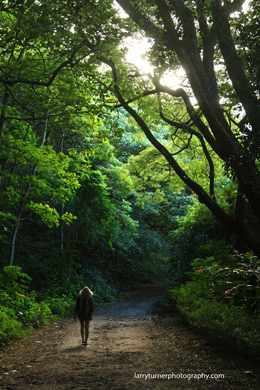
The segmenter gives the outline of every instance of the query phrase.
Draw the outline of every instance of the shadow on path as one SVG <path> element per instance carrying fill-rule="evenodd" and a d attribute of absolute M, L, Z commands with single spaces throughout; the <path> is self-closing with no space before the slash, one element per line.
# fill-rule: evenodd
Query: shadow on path
<path fill-rule="evenodd" d="M 1 353 L 1 390 L 13 389 L 22 390 L 88 390 L 105 389 L 109 390 L 172 389 L 260 390 L 260 377 L 257 369 L 245 360 L 230 356 L 223 356 L 217 349 L 210 346 L 202 337 L 185 326 L 178 315 L 170 316 L 163 315 L 164 288 L 160 286 L 140 286 L 134 291 L 120 296 L 115 302 L 105 305 L 95 313 L 91 322 L 89 345 L 81 346 L 80 325 L 71 319 L 56 323 L 38 331 L 26 339 L 21 340 L 4 349 Z M 201 374 L 215 377 L 206 379 L 206 377 L 198 378 Z"/>

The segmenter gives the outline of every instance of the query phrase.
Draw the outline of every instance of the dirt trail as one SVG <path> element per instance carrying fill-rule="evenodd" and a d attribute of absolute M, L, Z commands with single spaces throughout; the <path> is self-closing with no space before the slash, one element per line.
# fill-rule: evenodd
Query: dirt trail
<path fill-rule="evenodd" d="M 228 355 L 212 347 L 199 335 L 184 326 L 178 315 L 168 316 L 162 311 L 163 291 L 160 287 L 142 286 L 128 297 L 122 297 L 115 302 L 107 305 L 96 312 L 90 326 L 89 346 L 81 346 L 79 323 L 75 323 L 72 319 L 52 324 L 48 327 L 35 332 L 28 338 L 20 340 L 0 351 L 1 358 L 0 389 L 33 390 L 86 390 L 105 389 L 109 390 L 148 389 L 195 389 L 260 390 L 260 375 L 256 366 L 243 359 Z M 151 378 L 156 374 L 173 374 L 178 377 L 160 378 Z M 203 374 L 205 378 L 197 379 L 179 378 L 183 376 Z M 218 377 L 206 379 L 205 375 L 218 375 L 224 373 L 224 378 Z M 141 374 L 147 374 L 142 379 Z"/>

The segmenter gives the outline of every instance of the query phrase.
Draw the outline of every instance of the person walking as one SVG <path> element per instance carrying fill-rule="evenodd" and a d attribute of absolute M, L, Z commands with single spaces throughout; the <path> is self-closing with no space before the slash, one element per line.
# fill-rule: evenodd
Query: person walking
<path fill-rule="evenodd" d="M 76 306 L 75 304 L 74 318 L 76 322 L 78 316 L 81 326 L 82 345 L 87 345 L 87 343 L 89 335 L 89 324 L 91 319 L 92 321 L 92 315 L 95 311 L 93 299 L 92 300 L 93 292 L 86 286 L 79 292 L 79 296 L 77 297 Z"/>

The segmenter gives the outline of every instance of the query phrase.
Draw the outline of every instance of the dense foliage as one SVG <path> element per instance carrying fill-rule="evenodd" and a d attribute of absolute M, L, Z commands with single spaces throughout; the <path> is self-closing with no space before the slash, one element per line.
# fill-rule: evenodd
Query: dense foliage
<path fill-rule="evenodd" d="M 259 358 L 260 348 L 259 339 L 259 323 L 260 295 L 259 288 L 260 274 L 259 259 L 248 253 L 244 255 L 239 255 L 238 253 L 234 255 L 227 254 L 223 257 L 209 257 L 196 259 L 193 263 L 193 272 L 190 273 L 190 280 L 184 285 L 178 288 L 171 290 L 170 297 L 173 303 L 188 321 L 191 324 L 200 330 L 203 334 L 207 335 L 212 342 L 226 346 L 230 349 L 245 354 L 252 357 Z"/>
<path fill-rule="evenodd" d="M 78 292 L 83 284 L 88 284 L 95 294 L 95 301 L 96 307 L 103 303 L 113 299 L 116 291 L 102 277 L 99 270 L 93 269 L 84 270 L 80 276 L 74 271 L 68 272 L 67 278 L 62 281 L 61 280 L 53 281 L 52 285 L 45 285 L 45 288 L 40 291 L 34 291 L 29 288 L 32 280 L 27 274 L 22 272 L 20 267 L 10 266 L 5 266 L 0 276 L 1 307 L 0 316 L 0 322 L 1 326 L 0 335 L 0 344 L 8 342 L 29 332 L 33 329 L 46 325 L 51 321 L 57 320 L 73 314 L 75 305 L 75 301 Z"/>
<path fill-rule="evenodd" d="M 168 283 L 174 304 L 192 324 L 203 329 L 211 337 L 216 334 L 228 343 L 255 355 L 259 349 L 257 326 L 259 322 L 259 182 L 259 1 L 251 1 L 247 11 L 241 9 L 244 1 L 164 0 L 141 2 L 133 0 L 118 0 L 116 5 L 110 0 L 67 1 L 3 0 L 0 5 L 0 253 L 1 326 L 0 342 L 7 342 L 26 331 L 70 314 L 79 290 L 86 284 L 93 290 L 96 304 L 111 300 L 121 287 L 138 283 Z M 145 35 L 148 43 L 146 56 L 153 70 L 148 73 L 127 60 L 128 43 Z M 176 71 L 181 75 L 176 89 L 171 87 Z"/>

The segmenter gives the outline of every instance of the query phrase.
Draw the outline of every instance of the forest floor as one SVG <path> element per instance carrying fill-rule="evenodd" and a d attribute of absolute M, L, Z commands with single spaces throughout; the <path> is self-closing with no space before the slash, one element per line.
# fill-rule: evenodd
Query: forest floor
<path fill-rule="evenodd" d="M 81 346 L 80 327 L 79 322 L 75 323 L 72 318 L 54 323 L 47 327 L 36 331 L 28 337 L 18 341 L 0 350 L 0 390 L 8 389 L 25 390 L 93 390 L 98 389 L 119 390 L 138 389 L 175 389 L 260 390 L 260 374 L 257 365 L 233 354 L 212 346 L 197 332 L 184 325 L 180 315 L 167 313 L 163 308 L 164 292 L 161 287 L 149 286 L 141 286 L 131 294 L 123 295 L 114 302 L 106 305 L 96 311 L 91 322 L 89 342 L 87 346 Z"/>

